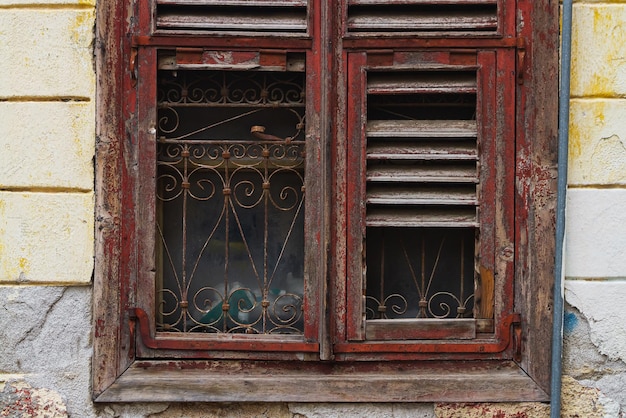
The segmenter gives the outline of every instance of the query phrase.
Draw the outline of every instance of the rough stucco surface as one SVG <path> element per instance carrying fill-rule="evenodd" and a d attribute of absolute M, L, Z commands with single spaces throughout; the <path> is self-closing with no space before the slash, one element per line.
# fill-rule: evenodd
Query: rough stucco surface
<path fill-rule="evenodd" d="M 587 387 L 569 376 L 563 377 L 563 389 L 561 395 L 562 406 L 561 417 L 566 418 L 617 418 L 621 417 L 620 406 L 616 401 L 607 397 L 597 389 Z"/>
<path fill-rule="evenodd" d="M 582 313 L 589 323 L 591 340 L 598 348 L 600 353 L 612 360 L 626 361 L 626 322 L 623 317 L 623 305 L 619 303 L 610 303 L 609 301 L 621 301 L 626 299 L 626 280 L 618 280 L 606 282 L 590 281 L 572 281 L 566 282 L 566 298 L 568 302 Z"/>
<path fill-rule="evenodd" d="M 577 309 L 568 305 L 564 319 L 564 341 L 563 366 L 568 375 L 579 380 L 584 380 L 588 381 L 604 376 L 626 374 L 626 363 L 620 360 L 612 360 L 606 356 L 602 355 L 597 347 L 592 340 L 591 335 L 590 326 L 583 314 Z M 626 406 L 626 390 L 621 390 L 622 399 L 621 403 Z"/>
<path fill-rule="evenodd" d="M 69 414 L 74 417 L 88 417 L 93 416 L 90 399 L 90 376 L 89 372 L 91 355 L 90 327 L 91 321 L 91 289 L 87 287 L 0 286 L 0 322 L 11 326 L 0 326 L 0 339 L 4 355 L 0 355 L 0 382 L 4 380 L 15 381 L 19 375 L 30 387 L 40 389 L 48 389 L 60 394 Z"/>
<path fill-rule="evenodd" d="M 349 418 L 372 417 L 405 418 L 435 418 L 432 404 L 289 404 L 290 411 L 295 413 L 294 418 L 323 418 L 328 417 Z M 376 390 L 375 386 L 372 390 Z"/>
<path fill-rule="evenodd" d="M 595 285 L 596 289 L 612 291 L 601 287 L 597 283 L 579 282 L 568 282 L 566 292 L 571 303 L 581 302 L 577 294 L 589 293 L 589 298 L 584 297 L 581 305 L 582 311 L 574 307 L 569 307 L 564 318 L 564 348 L 563 367 L 568 376 L 578 381 L 581 385 L 598 390 L 602 395 L 604 400 L 612 402 L 615 410 L 621 411 L 622 415 L 615 413 L 614 417 L 626 416 L 626 361 L 615 354 L 625 350 L 626 345 L 618 330 L 624 327 L 623 318 L 617 315 L 611 315 L 611 310 L 620 308 L 614 304 L 607 303 L 605 298 L 594 306 L 585 306 L 594 293 L 599 296 L 597 292 L 588 288 L 585 284 Z M 613 339 L 621 341 L 621 345 L 615 350 L 605 345 L 613 346 Z M 609 293 L 613 297 L 620 297 L 619 293 Z"/>
<path fill-rule="evenodd" d="M 626 8 L 623 1 L 605 2 L 601 4 L 585 1 L 576 2 L 573 9 L 572 60 L 571 94 L 575 97 L 584 96 L 626 96 L 626 59 L 623 48 L 626 41 Z"/>
<path fill-rule="evenodd" d="M 626 100 L 620 99 L 590 98 L 592 99 L 572 99 L 570 111 L 569 160 L 568 181 L 571 186 L 609 184 L 626 185 L 626 125 L 624 117 L 626 113 Z"/>
<path fill-rule="evenodd" d="M 67 410 L 59 394 L 47 389 L 34 389 L 24 382 L 13 382 L 5 384 L 0 384 L 0 416 L 5 417 L 16 417 L 20 416 L 32 418 L 56 418 L 67 417 Z"/>
<path fill-rule="evenodd" d="M 570 306 L 565 315 L 564 326 L 564 348 L 563 367 L 565 376 L 562 397 L 563 410 L 573 414 L 564 416 L 621 418 L 626 415 L 626 324 L 621 303 L 611 302 L 623 300 L 626 295 L 626 280 L 614 279 L 610 280 L 596 279 L 592 280 L 566 280 L 565 297 Z M 578 392 L 587 389 L 596 392 L 585 392 L 591 399 L 584 402 L 585 397 Z M 590 404 L 594 406 L 595 410 L 584 409 Z"/>
<path fill-rule="evenodd" d="M 603 355 L 592 335 L 596 326 L 596 320 L 587 318 L 576 307 L 568 306 L 565 311 L 563 333 L 564 342 L 563 359 L 563 368 L 569 380 L 569 387 L 574 382 L 587 388 L 591 388 L 599 392 L 598 400 L 604 403 L 608 413 L 604 416 L 611 417 L 620 417 L 626 415 L 626 362 Z M 616 321 L 615 317 L 609 320 Z"/>
<path fill-rule="evenodd" d="M 92 46 L 95 13 L 93 9 L 76 10 L 68 9 L 8 8 L 0 11 L 0 56 L 12 58 L 0 60 L 0 97 L 17 99 L 25 97 L 39 98 L 58 97 L 72 99 L 87 100 L 95 95 L 95 76 L 92 60 L 93 53 Z"/>
<path fill-rule="evenodd" d="M 528 404 L 512 403 L 481 403 L 479 404 L 440 404 L 436 406 L 435 411 L 438 418 L 529 418 L 545 418 L 549 417 L 549 406 L 545 404 L 533 403 Z"/>
<path fill-rule="evenodd" d="M 90 283 L 93 267 L 93 242 L 94 236 L 93 193 L 56 193 L 6 192 L 0 191 L 0 283 L 6 282 L 21 283 L 27 282 L 62 283 Z"/>
<path fill-rule="evenodd" d="M 93 188 L 93 167 L 95 118 L 94 105 L 88 102 L 0 102 L 0 113 L 2 120 L 0 127 L 0 186 L 4 187 L 71 188 L 89 191 Z"/>
<path fill-rule="evenodd" d="M 575 189 L 569 189 L 567 203 L 565 273 L 568 278 L 597 279 L 602 280 L 613 278 L 626 277 L 626 210 L 626 189 Z"/>

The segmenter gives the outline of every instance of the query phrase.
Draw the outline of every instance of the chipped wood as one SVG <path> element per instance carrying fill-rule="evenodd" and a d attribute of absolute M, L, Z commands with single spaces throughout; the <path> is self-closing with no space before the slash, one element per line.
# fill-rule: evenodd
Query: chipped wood
<path fill-rule="evenodd" d="M 379 8 L 372 10 L 356 10 L 349 14 L 349 18 L 347 26 L 349 31 L 379 31 L 383 32 L 404 31 L 409 31 L 413 32 L 434 30 L 481 31 L 495 31 L 499 25 L 495 8 L 491 10 L 485 11 L 478 9 L 474 11 L 451 11 L 447 13 L 427 10 L 420 10 L 416 11 L 408 8 L 397 12 L 389 12 L 384 9 Z"/>
<path fill-rule="evenodd" d="M 399 209 L 386 207 L 380 208 L 374 206 L 369 208 L 366 218 L 366 225 L 374 227 L 424 227 L 473 228 L 479 226 L 476 216 L 476 212 L 474 208 L 470 207 L 466 209 L 448 208 L 442 209 L 429 209 L 417 207 L 405 208 Z"/>
<path fill-rule="evenodd" d="M 94 293 L 94 395 L 98 401 L 181 400 L 407 401 L 546 400 L 548 393 L 553 253 L 556 103 L 558 4 L 544 0 L 517 3 L 511 0 L 342 0 L 338 11 L 319 0 L 206 0 L 204 12 L 192 17 L 168 13 L 168 8 L 193 6 L 202 0 L 159 0 L 156 7 L 163 26 L 155 31 L 148 0 L 139 0 L 134 14 L 123 4 L 98 4 L 98 29 L 99 88 L 96 209 L 98 230 Z M 264 54 L 268 66 L 285 66 L 271 51 L 307 53 L 307 141 L 307 169 L 313 167 L 306 187 L 309 218 L 307 225 L 307 308 L 312 312 L 305 325 L 306 342 L 318 352 L 234 353 L 227 348 L 208 345 L 185 350 L 182 342 L 163 350 L 139 348 L 161 360 L 141 362 L 132 343 L 141 330 L 128 321 L 128 308 L 139 302 L 150 311 L 151 274 L 150 230 L 136 225 L 151 219 L 151 206 L 138 207 L 138 199 L 150 198 L 149 185 L 137 181 L 136 162 L 149 163 L 150 138 L 144 131 L 140 148 L 135 123 L 136 98 L 128 68 L 131 46 L 138 47 L 139 68 L 157 63 L 146 50 L 190 48 L 240 52 L 236 64 L 245 65 L 248 53 Z M 367 321 L 363 317 L 363 232 L 367 225 L 408 226 L 477 226 L 481 227 L 482 292 L 493 286 L 493 312 L 483 311 L 475 322 L 477 336 L 461 342 L 462 326 L 454 340 L 367 343 Z M 485 123 L 452 120 L 439 122 L 387 121 L 363 124 L 367 103 L 356 96 L 368 94 L 425 94 L 461 91 L 480 95 L 476 119 Z M 399 7 L 497 5 L 497 12 L 463 17 L 390 13 L 382 17 L 369 12 L 379 5 L 395 5 Z M 447 206 L 454 209 L 436 212 L 441 219 L 426 223 L 435 211 L 418 212 L 424 223 L 409 211 L 393 210 L 398 216 L 365 208 L 369 206 Z M 407 191 L 398 171 L 409 172 L 414 161 L 436 165 L 413 176 L 436 184 L 434 189 L 419 187 Z M 429 70 L 428 77 L 364 77 L 364 69 Z M 254 7 L 294 8 L 291 12 L 255 20 Z M 512 343 L 510 335 L 512 312 L 520 312 L 522 345 Z M 367 164 L 401 159 L 397 172 L 366 168 Z M 476 81 L 446 74 L 445 70 L 479 72 Z M 151 128 L 147 101 L 139 123 L 143 130 Z M 225 4 L 242 10 L 215 15 L 207 12 Z M 523 63 L 516 58 L 520 35 L 527 39 Z M 290 397 L 295 384 L 316 388 Z M 524 71 L 524 84 L 513 87 L 518 69 Z M 480 175 L 461 164 L 479 161 Z M 394 336 L 382 327 L 375 331 L 381 339 Z M 220 358 L 211 368 L 199 359 Z M 186 57 L 192 65 L 198 62 L 198 51 Z M 366 391 L 373 383 L 388 390 Z M 387 181 L 398 182 L 398 186 L 378 188 Z M 454 212 L 477 204 L 480 210 Z M 255 359 L 273 360 L 261 368 Z M 150 171 L 143 166 L 139 175 L 149 177 Z M 226 372 L 230 366 L 247 372 Z M 240 385 L 249 385 L 242 399 Z M 437 326 L 422 336 L 436 335 Z M 430 150 L 415 137 L 431 143 Z M 467 146 L 477 138 L 479 147 Z M 319 86 L 332 86 L 321 94 Z M 494 95 L 480 97 L 485 89 Z M 339 48 L 328 52 L 329 43 Z"/>
<path fill-rule="evenodd" d="M 380 137 L 387 138 L 385 137 L 395 138 L 399 137 L 416 138 L 475 138 L 477 134 L 477 128 L 476 121 L 468 120 L 375 120 L 367 122 L 367 136 L 373 138 Z"/>
<path fill-rule="evenodd" d="M 97 398 L 97 402 L 181 402 L 216 402 L 231 401 L 246 402 L 420 402 L 434 401 L 447 402 L 514 401 L 521 399 L 536 401 L 545 401 L 549 398 L 512 362 L 450 362 L 446 366 L 425 362 L 413 364 L 402 362 L 390 362 L 373 366 L 367 362 L 338 363 L 318 365 L 308 362 L 295 369 L 284 363 L 250 363 L 246 366 L 228 361 L 180 365 L 185 372 L 181 373 L 173 364 L 143 361 L 138 363 L 126 371 L 106 393 Z M 370 390 L 373 386 L 385 390 Z M 293 390 L 304 386 L 307 390 Z"/>
<path fill-rule="evenodd" d="M 373 73 L 368 74 L 367 93 L 372 94 L 405 94 L 428 93 L 441 93 L 464 94 L 476 92 L 476 80 L 471 72 L 449 71 L 453 68 L 448 67 L 448 71 L 396 72 Z"/>
<path fill-rule="evenodd" d="M 425 318 L 423 319 L 377 320 L 370 320 L 366 321 L 366 340 L 373 340 L 382 339 L 389 340 L 438 339 L 465 339 L 467 340 L 476 338 L 476 321 L 472 319 L 439 319 Z"/>
<path fill-rule="evenodd" d="M 367 146 L 367 160 L 412 160 L 416 161 L 439 160 L 448 160 L 457 161 L 464 160 L 475 161 L 478 157 L 475 144 L 466 142 L 449 141 L 443 142 L 427 141 L 423 143 L 390 142 L 376 143 Z"/>
<path fill-rule="evenodd" d="M 258 14 L 252 12 L 248 14 L 234 13 L 229 15 L 223 14 L 218 14 L 213 11 L 207 11 L 203 13 L 196 12 L 183 14 L 168 12 L 164 11 L 157 16 L 156 24 L 159 29 L 176 29 L 218 31 L 248 31 L 252 32 L 265 31 L 282 31 L 303 32 L 307 29 L 306 20 L 306 15 L 299 13 L 277 13 L 269 15 L 264 19 L 259 18 Z"/>

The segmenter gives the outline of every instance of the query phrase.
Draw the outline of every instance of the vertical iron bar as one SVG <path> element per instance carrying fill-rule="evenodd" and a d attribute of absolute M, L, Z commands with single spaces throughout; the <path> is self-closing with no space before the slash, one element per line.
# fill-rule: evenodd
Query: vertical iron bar
<path fill-rule="evenodd" d="M 223 304 L 228 304 L 229 296 L 228 298 L 229 286 L 229 262 L 230 230 L 229 231 L 230 223 L 230 193 L 232 192 L 230 182 L 229 160 L 230 154 L 230 149 L 228 145 L 225 145 L 223 149 L 224 169 L 224 188 L 223 192 L 224 196 L 225 231 L 225 247 L 224 276 L 224 289 Z M 227 333 L 227 314 L 228 310 L 222 310 L 223 320 L 223 331 Z"/>
<path fill-rule="evenodd" d="M 189 152 L 188 145 L 185 143 L 183 150 L 183 182 L 181 185 L 183 189 L 182 226 L 182 270 L 181 274 L 182 282 L 182 288 L 181 301 L 183 304 L 181 307 L 183 315 L 183 331 L 187 332 L 187 308 L 188 288 L 186 275 L 187 229 L 187 205 L 189 189 L 188 166 L 188 156 Z"/>
<path fill-rule="evenodd" d="M 229 210 L 231 202 L 230 201 L 230 195 L 232 192 L 229 167 L 230 153 L 230 146 L 224 144 L 223 151 L 223 157 L 225 166 L 224 171 L 224 192 L 225 234 L 225 250 L 224 273 L 224 290 L 222 310 L 223 324 L 223 331 L 227 333 L 227 320 L 228 310 L 224 310 L 224 304 L 229 304 L 229 258 L 230 254 L 229 250 L 230 244 L 230 215 Z M 227 103 L 228 100 L 227 95 L 228 88 L 226 78 L 226 74 L 224 71 L 222 74 L 222 98 L 221 96 L 222 103 Z"/>
<path fill-rule="evenodd" d="M 381 251 L 380 272 L 380 292 L 379 305 L 378 309 L 379 311 L 379 315 L 381 319 L 385 317 L 385 312 L 381 312 L 381 307 L 385 299 L 384 290 L 384 283 L 385 279 L 384 275 L 385 267 L 385 232 L 383 228 L 382 245 Z"/>
<path fill-rule="evenodd" d="M 460 262 L 460 288 L 459 303 L 459 307 L 457 310 L 457 317 L 461 317 L 462 313 L 464 313 L 465 308 L 464 303 L 464 258 L 465 246 L 463 234 L 462 233 L 461 238 Z M 460 312 L 460 308 L 462 308 L 462 312 Z"/>
<path fill-rule="evenodd" d="M 424 318 L 427 316 L 426 309 L 426 305 L 427 297 L 426 293 L 425 272 L 425 238 L 422 231 L 421 250 L 421 297 L 419 303 L 419 310 L 420 312 L 419 317 Z"/>
<path fill-rule="evenodd" d="M 268 244 L 268 232 L 269 188 L 268 166 L 269 164 L 269 149 L 268 145 L 264 145 L 262 153 L 264 170 L 262 188 L 264 204 L 264 215 L 263 260 L 263 268 L 262 301 L 262 332 L 265 333 L 267 325 L 268 305 L 268 279 L 267 274 L 268 270 L 267 266 L 268 252 L 267 248 Z M 263 76 L 263 90 L 267 90 L 267 76 Z"/>

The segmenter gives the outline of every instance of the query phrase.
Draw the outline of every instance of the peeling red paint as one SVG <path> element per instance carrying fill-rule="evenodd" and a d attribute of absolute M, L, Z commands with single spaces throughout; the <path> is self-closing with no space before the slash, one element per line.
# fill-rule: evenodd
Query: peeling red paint
<path fill-rule="evenodd" d="M 95 321 L 95 325 L 94 336 L 98 338 L 102 336 L 104 336 L 103 335 L 102 331 L 105 324 L 103 320 L 102 319 L 98 319 Z"/>
<path fill-rule="evenodd" d="M 448 404 L 435 404 L 435 416 L 439 418 L 543 418 L 549 416 L 549 407 L 547 404 L 535 403 L 505 403 L 501 404 L 483 403 L 452 403 Z"/>
<path fill-rule="evenodd" d="M 102 49 L 98 57 L 101 70 L 113 70 L 110 77 L 105 76 L 99 95 L 100 128 L 99 135 L 107 143 L 99 147 L 98 170 L 97 201 L 99 214 L 112 213 L 115 221 L 112 227 L 104 227 L 98 240 L 98 256 L 94 292 L 96 318 L 94 352 L 94 393 L 99 394 L 140 355 L 134 352 L 135 330 L 129 324 L 127 314 L 129 306 L 143 306 L 150 315 L 154 310 L 153 302 L 143 303 L 154 288 L 145 278 L 150 276 L 148 260 L 152 250 L 148 244 L 153 237 L 138 227 L 144 220 L 134 210 L 143 199 L 141 179 L 151 178 L 149 170 L 140 171 L 143 163 L 151 161 L 151 140 L 146 133 L 155 121 L 146 116 L 155 102 L 154 91 L 141 86 L 142 80 L 152 80 L 156 66 L 148 65 L 157 47 L 170 48 L 180 45 L 182 37 L 144 36 L 152 30 L 149 13 L 136 13 L 139 19 L 129 28 L 122 17 L 132 14 L 130 2 L 98 2 L 99 25 L 98 42 Z M 541 107 L 525 103 L 536 99 L 526 96 L 525 89 L 504 89 L 505 82 L 513 73 L 515 54 L 509 53 L 501 56 L 507 70 L 498 71 L 497 81 L 485 79 L 498 97 L 493 104 L 506 107 L 506 113 L 511 114 L 516 106 L 519 110 L 516 140 L 518 171 L 508 170 L 501 183 L 507 184 L 505 192 L 511 193 L 515 180 L 519 181 L 514 204 L 510 197 L 498 210 L 517 215 L 514 223 L 507 216 L 502 234 L 518 240 L 513 245 L 504 238 L 486 252 L 501 260 L 491 260 L 486 266 L 497 277 L 515 277 L 516 286 L 513 290 L 513 280 L 508 281 L 497 303 L 505 307 L 496 318 L 500 320 L 500 333 L 507 338 L 477 342 L 471 350 L 480 352 L 507 351 L 501 355 L 509 359 L 512 355 L 509 343 L 510 326 L 505 315 L 513 312 L 513 306 L 524 305 L 523 314 L 527 314 L 527 306 L 535 303 L 537 296 L 527 297 L 525 293 L 536 286 L 519 284 L 539 281 L 550 268 L 533 262 L 550 258 L 550 244 L 535 244 L 547 249 L 538 255 L 526 248 L 510 252 L 508 248 L 520 248 L 551 228 L 545 224 L 537 233 L 535 228 L 539 222 L 549 223 L 552 215 L 537 203 L 550 204 L 553 177 L 549 168 L 534 160 L 547 146 L 540 127 L 534 128 L 535 113 Z M 347 294 L 356 295 L 356 304 L 360 303 L 361 289 L 352 282 L 347 260 L 362 258 L 362 251 L 349 251 L 358 247 L 363 234 L 350 235 L 363 229 L 363 202 L 355 202 L 345 196 L 355 194 L 357 187 L 351 180 L 354 173 L 346 168 L 346 148 L 355 148 L 355 155 L 362 151 L 362 138 L 346 138 L 345 111 L 334 118 L 335 126 L 328 126 L 324 132 L 324 145 L 331 145 L 328 155 L 323 149 L 316 149 L 311 161 L 324 162 L 330 157 L 330 167 L 321 167 L 338 174 L 322 174 L 329 176 L 331 208 L 327 208 L 330 221 L 327 229 L 314 235 L 318 247 L 330 245 L 330 259 L 326 260 L 323 248 L 315 254 L 321 256 L 316 271 L 310 271 L 312 277 L 318 277 L 321 289 L 319 294 L 330 299 L 330 307 L 324 302 L 311 301 L 310 305 L 331 313 L 324 326 L 330 330 L 321 339 L 333 340 L 348 346 L 354 318 L 361 317 L 358 312 L 350 312 L 346 307 Z M 447 39 L 408 37 L 393 38 L 393 48 L 400 50 L 432 50 L 419 52 L 424 60 L 426 56 L 432 56 L 433 61 L 450 59 L 450 64 L 470 65 L 476 56 L 475 49 L 514 49 L 519 43 L 515 12 L 501 15 L 504 32 L 510 37 L 470 39 Z M 348 70 L 345 58 L 328 53 L 324 62 L 324 48 L 316 31 L 322 26 L 320 13 L 313 13 L 323 2 L 313 0 L 310 4 L 315 22 L 312 26 L 311 39 L 295 37 L 280 44 L 286 49 L 314 49 L 306 63 L 312 65 L 310 73 L 311 85 L 328 81 L 317 79 L 325 74 L 321 67 L 327 64 L 334 70 L 328 77 L 337 85 L 345 85 Z M 200 48 L 210 44 L 212 49 L 276 48 L 276 38 L 198 38 L 185 39 L 184 46 Z M 533 33 L 522 33 L 528 40 L 527 53 L 524 57 L 524 82 L 536 97 L 542 98 L 546 95 L 535 94 L 532 74 L 542 76 L 535 63 L 544 56 L 535 56 Z M 134 91 L 128 67 L 132 42 L 124 33 L 139 33 L 132 45 L 141 49 L 139 68 L 147 68 L 138 81 L 141 94 L 138 98 Z M 389 48 L 389 39 L 357 37 L 336 40 L 345 47 L 359 50 Z M 334 91 L 324 98 L 316 97 L 312 102 L 315 116 L 333 106 L 343 108 L 349 98 Z M 520 14 L 526 17 L 541 15 L 532 8 L 537 4 L 546 6 L 545 19 L 554 19 L 556 6 L 543 0 L 534 2 L 519 2 Z M 377 353 L 359 352 L 353 357 L 381 359 L 403 358 L 402 344 L 397 344 L 397 352 Z M 544 311 L 529 319 L 524 315 L 524 329 L 542 329 Z M 410 359 L 432 358 L 432 353 L 441 351 L 438 346 L 425 344 L 427 354 L 415 349 Z M 508 137 L 505 133 L 515 131 L 510 120 L 492 129 L 498 138 Z M 535 372 L 548 363 L 525 355 L 525 367 L 531 362 Z M 201 348 L 192 347 L 190 358 L 196 355 L 208 358 L 212 355 Z M 309 318 L 307 334 L 317 338 L 319 333 L 312 333 L 320 325 Z M 411 54 L 401 51 L 395 54 L 396 64 L 409 60 Z M 459 50 L 449 55 L 439 50 L 461 46 L 475 52 Z M 141 0 L 135 3 L 138 10 L 149 10 L 148 0 Z M 489 189 L 489 195 L 497 194 L 505 187 L 498 183 Z M 139 333 L 154 329 L 153 324 L 141 323 Z M 501 164 L 511 159 L 508 154 L 491 159 Z M 346 220 L 357 214 L 353 227 L 346 228 Z M 484 213 L 486 222 L 497 218 L 494 214 Z M 535 339 L 528 347 L 546 347 Z M 388 59 L 386 54 L 372 55 L 377 59 Z M 459 351 L 467 350 L 467 344 L 458 344 Z M 539 299 L 549 297 L 549 292 L 541 292 Z M 353 86 L 352 91 L 362 91 L 364 86 Z M 151 333 L 144 340 L 157 340 Z M 546 149 L 545 160 L 553 160 Z M 333 16 L 329 26 L 341 17 Z M 512 271 L 513 260 L 519 269 Z M 149 289 L 151 292 L 140 292 L 136 289 Z M 497 356 L 481 356 L 487 360 Z M 467 357 L 476 358 L 472 351 Z M 138 130 L 140 135 L 129 134 Z M 447 359 L 443 354 L 436 358 Z M 177 348 L 184 343 L 176 342 Z M 159 344 L 170 344 L 161 340 Z"/>
<path fill-rule="evenodd" d="M 65 406 L 62 402 L 59 395 L 47 389 L 40 389 L 32 388 L 25 383 L 21 382 L 8 383 L 0 394 L 0 406 L 2 406 L 0 413 L 0 417 L 12 417 L 16 416 L 27 417 L 64 417 L 68 416 Z"/>

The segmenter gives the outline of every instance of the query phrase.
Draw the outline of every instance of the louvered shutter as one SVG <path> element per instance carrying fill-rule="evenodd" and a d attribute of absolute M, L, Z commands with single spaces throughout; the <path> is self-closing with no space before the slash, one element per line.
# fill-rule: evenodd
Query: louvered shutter
<path fill-rule="evenodd" d="M 500 12 L 502 8 L 502 1 L 498 0 L 348 0 L 347 20 L 346 31 L 351 34 L 394 33 L 407 33 L 424 32 L 453 34 L 462 32 L 480 34 L 493 34 L 500 29 Z"/>
<path fill-rule="evenodd" d="M 475 115 L 476 71 L 388 71 L 368 73 L 366 95 L 374 107 L 377 98 L 393 96 L 399 97 L 398 103 L 379 103 L 382 108 L 389 113 L 368 117 L 366 128 L 366 180 L 367 184 L 366 201 L 368 207 L 365 225 L 373 227 L 477 227 L 477 199 L 475 186 L 478 182 L 476 138 L 477 130 Z M 402 107 L 402 95 L 425 101 L 419 105 L 425 107 L 430 114 L 425 116 L 394 113 L 393 109 L 415 111 L 411 102 Z M 468 107 L 462 111 L 467 119 L 446 119 L 446 117 L 464 117 L 450 115 L 455 100 L 457 105 Z M 413 116 L 420 119 L 404 119 Z"/>
<path fill-rule="evenodd" d="M 177 31 L 212 34 L 238 33 L 245 34 L 265 34 L 275 32 L 285 35 L 290 33 L 297 34 L 307 33 L 307 0 L 156 0 L 156 9 L 155 30 L 166 32 Z"/>
<path fill-rule="evenodd" d="M 349 337 L 353 340 L 474 339 L 480 334 L 493 332 L 494 306 L 494 288 L 503 285 L 493 280 L 496 246 L 510 238 L 512 218 L 498 209 L 512 198 L 512 178 L 496 169 L 496 159 L 511 159 L 514 146 L 513 118 L 495 106 L 497 96 L 512 100 L 513 81 L 497 75 L 498 66 L 504 66 L 511 54 L 493 51 L 455 53 L 442 51 L 435 53 L 389 53 L 388 58 L 366 53 L 349 54 L 348 126 L 351 130 L 348 153 L 350 162 L 349 173 L 354 173 L 349 191 L 352 210 L 349 215 L 353 235 L 348 239 L 352 270 Z"/>

